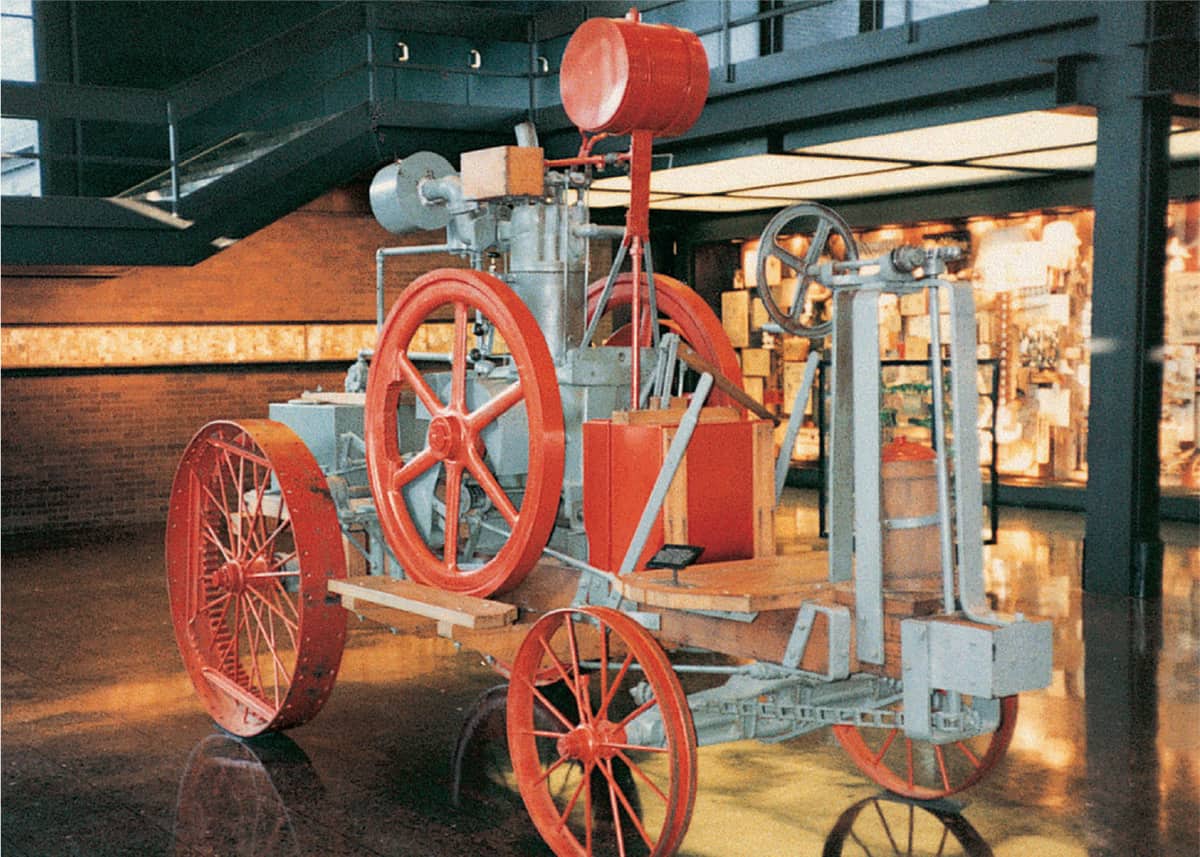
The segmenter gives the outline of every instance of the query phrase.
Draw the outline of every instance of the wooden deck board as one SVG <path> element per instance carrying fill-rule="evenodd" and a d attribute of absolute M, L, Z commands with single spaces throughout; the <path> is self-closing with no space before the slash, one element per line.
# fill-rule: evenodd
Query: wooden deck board
<path fill-rule="evenodd" d="M 371 576 L 328 581 L 328 590 L 341 596 L 343 605 L 351 610 L 361 602 L 414 614 L 454 625 L 475 629 L 485 629 L 502 627 L 515 622 L 518 610 L 513 605 L 440 590 L 404 580 L 395 580 L 380 576 Z"/>
<path fill-rule="evenodd" d="M 827 554 L 821 550 L 804 553 L 695 565 L 678 573 L 678 584 L 672 582 L 672 571 L 659 569 L 625 575 L 616 585 L 622 595 L 646 607 L 683 610 L 711 610 L 747 613 L 800 607 L 800 603 L 834 587 L 827 581 Z"/>

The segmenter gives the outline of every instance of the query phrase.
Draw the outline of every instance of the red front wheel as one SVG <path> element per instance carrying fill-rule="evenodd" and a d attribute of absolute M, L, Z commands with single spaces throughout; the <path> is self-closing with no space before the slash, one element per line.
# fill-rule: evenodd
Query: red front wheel
<path fill-rule="evenodd" d="M 940 744 L 907 738 L 901 728 L 865 730 L 851 725 L 833 726 L 834 735 L 859 769 L 875 782 L 894 793 L 916 799 L 938 799 L 966 789 L 982 780 L 1003 758 L 1012 739 L 1018 712 L 1018 697 L 1014 695 L 1000 699 L 1000 719 L 995 731 L 966 739 Z"/>
<path fill-rule="evenodd" d="M 508 743 L 520 794 L 538 831 L 557 855 L 672 855 L 680 845 L 690 820 L 696 787 L 696 739 L 687 700 L 663 650 L 644 628 L 623 614 L 603 607 L 556 610 L 535 622 L 514 659 L 507 708 Z M 539 686 L 537 677 L 552 669 L 571 694 L 571 705 L 555 704 Z M 643 715 L 659 722 L 645 730 Z M 552 722 L 548 729 L 544 724 L 547 712 Z"/>

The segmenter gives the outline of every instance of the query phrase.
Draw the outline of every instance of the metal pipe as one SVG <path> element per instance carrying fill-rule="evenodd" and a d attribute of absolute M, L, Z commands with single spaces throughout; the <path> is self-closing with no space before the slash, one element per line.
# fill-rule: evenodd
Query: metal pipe
<path fill-rule="evenodd" d="M 630 392 L 631 410 L 636 410 L 639 406 L 641 355 L 640 328 L 641 318 L 641 261 L 642 241 L 639 235 L 633 235 L 631 250 L 632 282 L 631 323 L 631 385 Z"/>
<path fill-rule="evenodd" d="M 518 146 L 523 147 L 538 148 L 539 142 L 536 127 L 532 121 L 524 121 L 515 126 L 514 131 Z"/>
<path fill-rule="evenodd" d="M 611 573 L 593 566 L 564 553 L 551 548 L 547 545 L 542 548 L 542 553 L 569 566 L 588 573 L 594 574 L 611 583 L 617 583 L 617 577 Z M 481 520 L 479 526 L 484 529 L 505 538 L 511 537 L 511 532 L 505 529 Z"/>
<path fill-rule="evenodd" d="M 623 240 L 619 246 L 603 289 L 597 303 L 595 311 L 586 329 L 580 348 L 587 349 L 590 345 L 601 317 L 605 310 L 613 288 L 618 277 L 621 265 L 628 250 L 628 242 Z"/>
<path fill-rule="evenodd" d="M 429 254 L 448 252 L 452 250 L 451 245 L 446 244 L 438 245 L 416 245 L 397 247 L 379 248 L 376 253 L 376 300 L 377 332 L 382 332 L 385 316 L 384 279 L 384 259 L 389 256 L 399 256 Z"/>
<path fill-rule="evenodd" d="M 656 347 L 660 340 L 656 294 L 652 255 L 652 249 L 648 239 L 644 244 L 643 250 L 644 254 L 644 265 L 646 274 L 651 333 L 651 344 Z"/>
<path fill-rule="evenodd" d="M 171 198 L 171 214 L 178 215 L 179 183 L 177 133 L 174 115 L 174 109 L 172 101 L 168 99 L 166 105 L 168 128 L 168 137 L 170 164 Z"/>
<path fill-rule="evenodd" d="M 676 664 L 672 663 L 670 668 L 677 673 L 715 674 L 722 675 L 732 675 L 749 674 L 750 670 L 745 666 L 696 665 Z M 579 666 L 586 669 L 599 669 L 601 665 L 599 661 L 580 660 Z M 644 670 L 642 665 L 634 660 L 626 669 L 636 671 Z M 618 669 L 618 664 L 610 661 L 609 669 Z"/>
<path fill-rule="evenodd" d="M 949 479 L 946 463 L 946 442 L 944 407 L 944 393 L 942 384 L 943 368 L 941 353 L 939 287 L 936 283 L 929 288 L 930 338 L 929 369 L 931 384 L 933 415 L 933 442 L 935 453 L 940 546 L 943 586 L 944 612 L 955 613 L 953 541 L 952 526 L 949 505 Z"/>
<path fill-rule="evenodd" d="M 624 227 L 613 225 L 605 225 L 589 223 L 572 224 L 571 231 L 574 236 L 583 239 L 594 239 L 605 238 L 615 240 L 621 240 L 624 236 Z"/>
<path fill-rule="evenodd" d="M 649 537 L 655 520 L 662 506 L 671 483 L 682 461 L 692 435 L 699 421 L 701 410 L 713 385 L 713 376 L 705 372 L 701 377 L 688 408 L 668 449 L 666 456 L 618 573 L 624 575 L 633 571 Z"/>

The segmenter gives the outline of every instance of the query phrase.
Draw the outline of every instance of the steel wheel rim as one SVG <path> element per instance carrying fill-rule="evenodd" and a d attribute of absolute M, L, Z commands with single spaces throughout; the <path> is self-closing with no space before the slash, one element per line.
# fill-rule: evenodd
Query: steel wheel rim
<path fill-rule="evenodd" d="M 655 274 L 654 278 L 658 307 L 661 313 L 668 317 L 683 341 L 687 343 L 706 361 L 718 367 L 723 375 L 741 387 L 743 382 L 740 360 L 720 320 L 702 297 L 683 282 L 662 274 Z M 632 304 L 632 274 L 624 273 L 617 278 L 605 310 Z M 598 280 L 588 287 L 588 319 L 595 311 L 605 284 L 605 280 Z M 711 404 L 730 405 L 742 409 L 741 405 L 719 390 L 713 390 L 710 399 Z M 649 313 L 639 339 L 643 347 L 650 346 Z M 647 282 L 643 273 L 641 282 Z"/>
<path fill-rule="evenodd" d="M 1012 739 L 1018 712 L 1018 696 L 1012 695 L 1001 699 L 1000 720 L 995 731 L 988 736 L 987 746 L 980 751 L 963 741 L 939 745 L 907 738 L 901 729 L 873 730 L 883 736 L 869 744 L 862 729 L 851 725 L 841 725 L 832 727 L 836 738 L 860 770 L 876 783 L 897 794 L 921 800 L 941 798 L 969 788 L 983 779 L 1003 758 Z M 931 757 L 932 762 L 924 772 L 931 785 L 918 782 L 918 770 L 922 765 L 919 756 Z"/>
<path fill-rule="evenodd" d="M 491 275 L 473 271 L 444 269 L 432 271 L 414 281 L 397 300 L 380 335 L 367 385 L 365 424 L 368 475 L 384 536 L 407 574 L 426 585 L 482 597 L 515 587 L 537 561 L 555 523 L 562 484 L 565 447 L 562 410 L 554 364 L 533 315 L 511 289 Z M 465 529 L 458 515 L 445 514 L 441 556 L 425 541 L 405 502 L 404 489 L 439 464 L 445 477 L 445 509 L 459 509 L 466 474 L 470 475 L 504 518 L 509 535 L 501 548 L 478 568 L 464 569 L 457 564 L 458 543 Z M 466 400 L 469 324 L 475 311 L 484 313 L 508 346 L 519 378 L 479 408 L 468 409 Z M 525 408 L 528 425 L 528 469 L 519 506 L 504 491 L 480 449 L 482 431 L 519 404 Z M 452 387 L 448 402 L 441 401 L 406 354 L 419 328 L 438 308 L 453 306 Z M 404 460 L 395 416 L 404 389 L 412 390 L 433 417 L 424 449 Z"/>
<path fill-rule="evenodd" d="M 768 223 L 761 234 L 756 261 L 757 276 L 756 290 L 770 318 L 789 333 L 813 339 L 821 339 L 832 331 L 832 320 L 806 326 L 799 321 L 809 286 L 813 280 L 806 271 L 821 258 L 830 238 L 838 235 L 845 245 L 845 260 L 858 259 L 857 246 L 849 225 L 833 210 L 817 203 L 799 203 L 779 211 Z M 766 264 L 769 257 L 775 257 L 795 272 L 798 279 L 798 287 L 790 312 L 784 312 L 775 299 L 766 280 Z M 811 242 L 803 260 L 793 256 L 776 242 L 785 226 L 803 217 L 815 217 L 817 222 Z"/>
<path fill-rule="evenodd" d="M 175 477 L 168 514 L 167 543 L 168 587 L 177 642 L 192 682 L 212 718 L 225 730 L 243 737 L 296 726 L 314 717 L 332 691 L 345 642 L 345 615 L 337 602 L 327 602 L 326 580 L 346 577 L 338 520 L 325 480 L 309 450 L 289 428 L 268 420 L 217 421 L 203 427 L 187 447 Z M 272 485 L 279 486 L 279 503 L 272 509 Z"/>
<path fill-rule="evenodd" d="M 687 700 L 664 652 L 644 629 L 624 614 L 605 607 L 557 610 L 542 617 L 531 627 L 514 660 L 507 710 L 507 730 L 513 769 L 525 806 L 546 843 L 559 855 L 593 855 L 599 853 L 670 855 L 680 846 L 689 823 L 696 790 L 696 738 Z M 555 663 L 566 686 L 571 689 L 579 713 L 563 713 L 542 694 L 535 681 L 543 663 Z M 657 748 L 626 744 L 625 728 L 639 713 L 658 707 L 666 746 Z M 585 618 L 599 624 L 599 660 L 611 666 L 588 676 L 580 667 L 580 648 L 575 618 Z M 632 676 L 643 676 L 652 691 L 651 697 L 628 712 L 615 711 L 614 703 L 633 682 Z M 539 729 L 535 722 L 535 704 L 548 710 L 557 723 L 553 730 Z M 628 772 L 628 783 L 620 784 L 615 767 L 617 760 Z M 601 825 L 600 809 L 605 806 L 612 828 Z"/>

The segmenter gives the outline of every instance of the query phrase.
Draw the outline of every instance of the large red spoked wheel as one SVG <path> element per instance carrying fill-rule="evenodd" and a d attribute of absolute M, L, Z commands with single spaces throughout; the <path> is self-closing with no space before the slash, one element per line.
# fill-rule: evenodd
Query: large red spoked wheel
<path fill-rule="evenodd" d="M 170 603 L 177 641 L 193 683 L 213 719 L 225 730 L 243 737 L 296 726 L 316 716 L 333 688 L 345 640 L 345 614 L 336 600 L 327 600 L 327 580 L 347 576 L 340 527 L 327 483 L 309 449 L 288 427 L 270 420 L 218 421 L 204 426 L 187 447 L 175 477 L 169 507 L 166 546 Z"/>
<path fill-rule="evenodd" d="M 939 744 L 907 738 L 901 729 L 871 730 L 874 739 L 868 743 L 864 730 L 852 725 L 833 726 L 835 736 L 860 770 L 877 783 L 892 792 L 915 799 L 937 799 L 969 788 L 984 778 L 1000 761 L 1012 740 L 1018 712 L 1018 696 L 1012 695 L 1000 700 L 1000 720 L 995 731 L 968 739 Z"/>
<path fill-rule="evenodd" d="M 516 586 L 537 560 L 554 526 L 562 487 L 565 445 L 562 406 L 553 362 L 535 318 L 512 290 L 492 275 L 468 270 L 439 269 L 419 277 L 401 295 L 388 316 L 375 351 L 367 387 L 365 436 L 369 479 L 384 535 L 406 573 L 422 584 L 483 597 Z M 421 324 L 447 316 L 454 318 L 449 377 L 423 376 L 407 353 Z M 520 473 L 513 473 L 511 463 L 490 460 L 486 431 L 502 419 L 523 420 L 527 443 Z M 430 417 L 425 439 L 399 437 L 397 413 L 406 391 L 411 391 Z M 490 356 L 488 378 L 482 381 L 473 370 L 493 335 L 508 348 L 508 357 Z M 480 520 L 494 516 L 508 534 L 501 545 L 480 536 Z M 438 526 L 419 526 L 413 515 L 434 501 L 443 509 Z M 419 493 L 432 477 L 437 482 L 433 495 Z"/>
<path fill-rule="evenodd" d="M 719 368 L 723 375 L 741 387 L 743 378 L 739 359 L 719 319 L 701 296 L 681 281 L 662 274 L 654 274 L 657 307 L 661 321 L 695 350 L 700 357 Z M 618 276 L 605 310 L 632 305 L 633 275 L 625 273 Z M 598 280 L 590 285 L 588 291 L 588 318 L 595 313 L 606 281 Z M 644 319 L 639 343 L 646 348 L 652 343 L 649 312 L 643 309 Z M 632 336 L 623 328 L 613 333 L 606 345 L 630 345 Z M 741 406 L 719 390 L 714 390 L 710 402 L 714 404 Z M 644 292 L 646 280 L 643 273 L 642 280 Z"/>
<path fill-rule="evenodd" d="M 662 649 L 644 629 L 626 615 L 605 607 L 556 610 L 540 618 L 529 631 L 514 660 L 507 707 L 507 731 L 513 770 L 525 805 L 543 838 L 558 855 L 640 854 L 671 855 L 680 846 L 690 820 L 696 786 L 696 738 L 687 699 Z M 639 716 L 656 708 L 661 719 L 661 741 L 642 745 L 627 732 Z M 536 680 L 547 668 L 555 671 L 574 698 L 571 706 L 556 706 L 540 689 Z M 581 642 L 599 651 L 595 664 L 587 661 Z M 554 725 L 547 729 L 542 723 L 545 710 L 550 713 Z M 627 691 L 644 682 L 637 697 Z M 576 629 L 576 619 L 598 623 L 582 624 Z"/>

